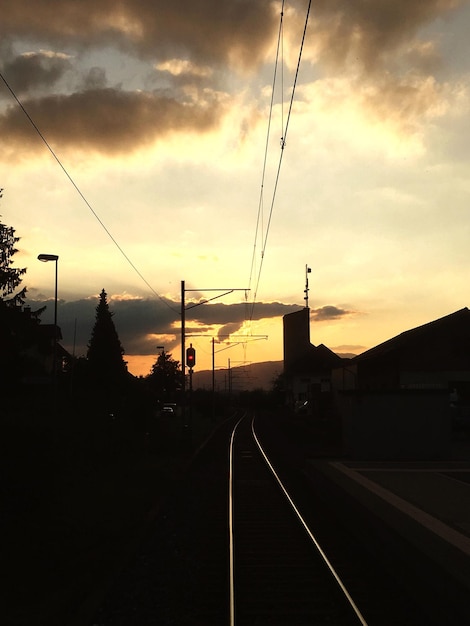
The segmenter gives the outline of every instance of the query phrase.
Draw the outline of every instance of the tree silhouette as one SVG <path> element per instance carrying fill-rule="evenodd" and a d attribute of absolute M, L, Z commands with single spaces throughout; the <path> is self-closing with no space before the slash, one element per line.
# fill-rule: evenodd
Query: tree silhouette
<path fill-rule="evenodd" d="M 182 375 L 179 362 L 173 359 L 171 353 L 165 353 L 163 350 L 152 367 L 150 373 L 147 377 L 147 382 L 154 393 L 162 400 L 173 398 L 175 394 L 181 387 Z"/>
<path fill-rule="evenodd" d="M 39 323 L 39 316 L 43 311 L 44 307 L 33 313 L 29 308 L 23 309 L 26 291 L 26 286 L 18 290 L 22 281 L 22 277 L 26 272 L 26 268 L 12 268 L 13 258 L 17 251 L 16 245 L 20 239 L 15 234 L 15 229 L 0 222 L 0 365 L 0 384 L 11 391 L 14 385 L 18 384 L 25 375 L 36 373 L 35 365 L 28 356 L 28 352 L 37 337 L 37 327 Z M 0 189 L 0 199 L 2 196 L 2 189 Z"/>
<path fill-rule="evenodd" d="M 15 247 L 19 240 L 15 235 L 15 229 L 0 222 L 0 299 L 8 306 L 16 306 L 24 303 L 26 288 L 24 288 L 15 294 L 13 293 L 21 283 L 22 277 L 26 272 L 26 268 L 12 268 L 13 255 L 18 251 Z M 0 189 L 0 199 L 2 196 L 2 189 Z M 7 295 L 12 297 L 7 299 Z"/>
<path fill-rule="evenodd" d="M 91 337 L 88 346 L 87 357 L 90 371 L 94 379 L 99 382 L 112 384 L 112 385 L 121 383 L 127 377 L 127 370 L 126 363 L 123 358 L 124 350 L 119 339 L 112 317 L 113 313 L 110 311 L 105 290 L 103 289 L 100 295 L 99 303 L 96 308 L 96 318 Z"/>

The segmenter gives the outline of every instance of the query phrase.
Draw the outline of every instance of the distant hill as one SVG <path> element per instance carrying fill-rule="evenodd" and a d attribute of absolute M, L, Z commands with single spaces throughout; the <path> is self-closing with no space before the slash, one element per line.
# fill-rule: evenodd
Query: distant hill
<path fill-rule="evenodd" d="M 253 363 L 243 366 L 231 368 L 232 391 L 249 391 L 257 389 L 262 389 L 269 391 L 272 387 L 274 379 L 283 372 L 283 361 L 270 361 L 266 362 Z M 212 370 L 205 370 L 199 371 L 196 369 L 193 375 L 193 389 L 212 389 Z M 228 378 L 229 378 L 228 369 L 217 369 L 215 372 L 215 389 L 218 391 L 228 391 L 229 387 Z M 352 353 L 336 353 L 342 358 L 347 359 L 354 358 L 356 355 Z"/>
<path fill-rule="evenodd" d="M 230 373 L 233 391 L 250 391 L 256 389 L 263 389 L 267 391 L 272 388 L 273 381 L 277 376 L 283 372 L 283 361 L 269 361 L 267 362 L 253 363 L 243 366 L 231 368 Z M 193 376 L 193 389 L 212 389 L 212 370 L 205 370 L 199 371 L 195 370 Z M 218 391 L 229 391 L 229 369 L 217 369 L 215 372 L 215 389 Z"/>

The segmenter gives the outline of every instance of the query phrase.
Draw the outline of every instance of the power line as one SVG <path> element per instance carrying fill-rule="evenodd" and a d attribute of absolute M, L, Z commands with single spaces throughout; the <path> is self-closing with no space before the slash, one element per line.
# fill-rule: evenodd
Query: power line
<path fill-rule="evenodd" d="M 108 236 L 131 267 L 152 292 L 169 308 L 178 315 L 178 312 L 164 298 L 157 293 L 132 261 L 95 211 L 40 130 L 1 72 L 0 77 L 9 91 L 40 138 L 69 181 Z M 289 109 L 285 128 L 281 138 L 281 150 L 270 207 L 269 217 L 265 234 L 261 231 L 261 258 L 251 311 L 249 318 L 252 321 L 262 270 L 278 185 L 283 156 L 287 135 L 304 42 L 311 4 L 311 0 L 309 1 L 294 82 L 291 97 Z M 258 232 L 263 215 L 263 206 L 264 184 L 273 107 L 274 89 L 276 81 L 280 47 L 283 53 L 283 30 L 284 0 L 283 0 L 281 10 L 273 83 L 262 175 L 262 179 L 253 253 L 249 284 L 250 288 L 253 276 L 256 253 L 256 243 L 258 239 Z M 283 106 L 283 92 L 280 99 Z M 283 123 L 283 111 L 282 113 L 282 125 Z"/>
<path fill-rule="evenodd" d="M 256 250 L 258 238 L 258 232 L 263 215 L 264 184 L 266 173 L 267 160 L 273 109 L 275 88 L 277 77 L 277 73 L 279 58 L 279 53 L 281 46 L 283 31 L 284 0 L 282 2 L 276 52 L 272 85 L 270 107 L 269 112 L 266 138 L 264 156 L 262 171 L 259 202 L 258 205 L 258 212 L 256 224 L 252 258 L 249 281 L 250 288 L 256 259 Z M 263 224 L 261 224 L 261 234 L 263 231 Z"/>
<path fill-rule="evenodd" d="M 169 308 L 177 314 L 179 312 L 171 306 L 164 298 L 157 293 L 128 256 L 93 208 L 59 158 L 18 97 L 1 72 L 0 77 L 11 94 L 38 135 L 41 139 L 52 156 L 83 201 L 127 262 L 152 292 Z"/>
<path fill-rule="evenodd" d="M 257 279 L 256 286 L 253 292 L 253 300 L 251 309 L 250 322 L 253 317 L 254 309 L 260 281 L 270 227 L 273 213 L 274 206 L 279 180 L 282 162 L 293 104 L 303 50 L 310 11 L 311 5 L 311 0 L 309 1 L 304 26 L 300 47 L 289 107 L 285 128 L 281 140 L 281 150 L 275 180 L 266 232 L 262 244 L 260 265 Z M 265 173 L 263 168 L 263 185 Z M 281 26 L 282 20 L 283 11 L 281 14 Z M 276 58 L 276 66 L 277 64 L 277 56 Z M 280 33 L 282 32 L 280 27 Z"/>

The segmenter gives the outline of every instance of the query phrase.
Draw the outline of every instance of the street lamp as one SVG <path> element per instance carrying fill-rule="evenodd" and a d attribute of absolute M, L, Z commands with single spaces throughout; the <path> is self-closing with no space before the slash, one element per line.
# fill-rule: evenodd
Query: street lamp
<path fill-rule="evenodd" d="M 56 385 L 57 379 L 57 314 L 58 292 L 58 262 L 59 256 L 52 254 L 39 254 L 37 259 L 43 262 L 54 261 L 55 263 L 55 286 L 54 309 L 54 342 L 53 363 L 53 367 L 54 385 Z"/>

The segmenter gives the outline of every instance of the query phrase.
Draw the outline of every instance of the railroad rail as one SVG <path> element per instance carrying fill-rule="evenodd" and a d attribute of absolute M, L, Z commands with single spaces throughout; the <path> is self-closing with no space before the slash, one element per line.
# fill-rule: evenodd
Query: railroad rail
<path fill-rule="evenodd" d="M 305 624 L 358 625 L 367 626 L 366 620 L 282 482 L 255 432 L 254 420 L 239 420 L 233 431 L 230 450 L 229 509 L 230 576 L 230 626 L 245 624 L 274 624 L 296 626 Z"/>
<path fill-rule="evenodd" d="M 411 597 L 374 557 L 347 534 L 347 524 L 340 523 L 315 495 L 314 491 L 283 463 L 279 452 L 284 447 L 268 419 L 246 416 L 223 423 L 193 461 L 186 475 L 158 515 L 152 535 L 134 561 L 115 582 L 109 595 L 89 626 L 145 626 L 149 624 L 191 626 L 302 626 L 308 625 L 377 626 L 434 624 L 432 615 Z"/>

